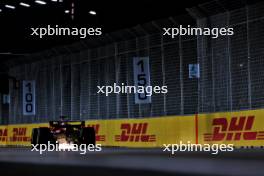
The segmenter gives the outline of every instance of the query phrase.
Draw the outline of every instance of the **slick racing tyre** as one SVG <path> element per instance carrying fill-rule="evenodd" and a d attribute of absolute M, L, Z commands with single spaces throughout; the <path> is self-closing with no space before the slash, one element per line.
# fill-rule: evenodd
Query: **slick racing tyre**
<path fill-rule="evenodd" d="M 95 145 L 96 142 L 95 131 L 93 127 L 85 127 L 87 128 L 82 128 L 81 131 L 81 135 L 80 133 L 81 137 L 81 143 L 88 145 L 91 144 Z"/>
<path fill-rule="evenodd" d="M 31 144 L 35 144 L 33 145 L 40 144 L 48 144 L 48 141 L 52 142 L 52 140 L 50 130 L 49 128 L 34 128 L 32 131 L 32 135 Z"/>

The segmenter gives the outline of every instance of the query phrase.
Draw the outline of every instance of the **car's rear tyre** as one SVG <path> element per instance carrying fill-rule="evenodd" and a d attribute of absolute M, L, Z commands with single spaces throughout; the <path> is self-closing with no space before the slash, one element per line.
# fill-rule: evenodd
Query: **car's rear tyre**
<path fill-rule="evenodd" d="M 96 142 L 95 131 L 93 127 L 85 127 L 87 128 L 82 128 L 81 131 L 81 135 L 80 133 L 81 137 L 81 143 L 88 145 L 91 144 L 95 145 Z"/>
<path fill-rule="evenodd" d="M 31 140 L 31 144 L 36 145 L 37 143 L 37 139 L 38 141 L 37 137 L 38 139 L 38 130 L 39 132 L 38 128 L 33 128 L 32 131 Z"/>
<path fill-rule="evenodd" d="M 51 136 L 50 129 L 48 128 L 39 128 L 39 130 L 38 135 L 39 133 L 38 138 L 38 143 L 41 144 L 48 144 L 48 140 L 49 141 L 51 140 Z"/>
<path fill-rule="evenodd" d="M 45 127 L 46 128 L 34 128 L 32 131 L 32 133 L 31 144 L 37 145 L 35 144 L 47 144 L 49 143 L 47 142 L 52 140 L 51 136 L 50 129 Z"/>

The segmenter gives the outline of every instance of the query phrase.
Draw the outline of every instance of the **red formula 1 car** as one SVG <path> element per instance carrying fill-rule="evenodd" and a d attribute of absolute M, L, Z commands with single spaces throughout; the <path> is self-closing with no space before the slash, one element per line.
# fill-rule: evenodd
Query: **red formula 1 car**
<path fill-rule="evenodd" d="M 72 121 L 62 120 L 58 121 L 49 121 L 50 127 L 46 127 L 34 128 L 32 131 L 32 135 L 31 144 L 48 144 L 48 141 L 55 144 L 56 142 L 60 144 L 84 144 L 88 145 L 91 144 L 95 145 L 95 131 L 93 127 L 85 127 L 85 121 Z"/>

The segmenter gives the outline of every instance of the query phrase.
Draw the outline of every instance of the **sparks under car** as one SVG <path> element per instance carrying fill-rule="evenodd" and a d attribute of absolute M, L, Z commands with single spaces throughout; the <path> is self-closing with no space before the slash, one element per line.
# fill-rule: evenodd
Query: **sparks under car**
<path fill-rule="evenodd" d="M 85 121 L 71 121 L 61 120 L 59 121 L 50 121 L 49 123 L 50 127 L 46 127 L 34 128 L 32 131 L 32 135 L 31 144 L 47 144 L 49 140 L 51 142 L 50 143 L 69 144 L 84 144 L 88 145 L 91 144 L 95 145 L 95 131 L 93 127 L 85 127 Z"/>

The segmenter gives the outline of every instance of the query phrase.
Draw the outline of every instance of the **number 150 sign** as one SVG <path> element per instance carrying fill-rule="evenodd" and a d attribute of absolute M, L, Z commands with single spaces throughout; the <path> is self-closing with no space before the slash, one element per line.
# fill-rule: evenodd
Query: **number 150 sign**
<path fill-rule="evenodd" d="M 150 86 L 150 78 L 149 61 L 149 57 L 134 57 L 133 59 L 134 77 L 134 84 L 136 87 L 141 86 L 142 86 L 145 88 L 148 86 Z M 146 90 L 145 93 L 138 93 L 138 91 L 135 95 L 135 102 L 136 104 L 140 104 L 151 103 L 151 96 L 147 96 Z"/>
<path fill-rule="evenodd" d="M 23 115 L 35 115 L 35 81 L 31 80 L 32 81 L 28 81 L 24 80 L 23 83 Z"/>

